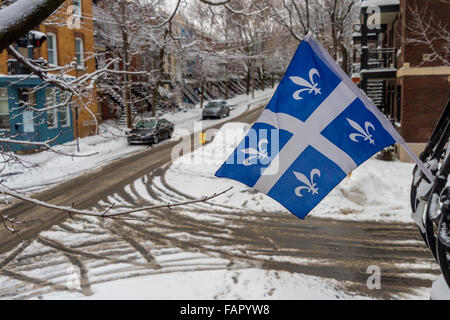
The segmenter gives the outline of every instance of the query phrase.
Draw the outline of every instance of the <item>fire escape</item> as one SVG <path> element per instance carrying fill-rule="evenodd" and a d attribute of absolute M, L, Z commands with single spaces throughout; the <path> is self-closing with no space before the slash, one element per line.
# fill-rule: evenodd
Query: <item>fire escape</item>
<path fill-rule="evenodd" d="M 360 58 L 360 62 L 353 65 L 353 78 L 359 80 L 361 89 L 368 95 L 382 112 L 389 113 L 390 108 L 388 96 L 392 92 L 387 92 L 387 85 L 389 81 L 393 82 L 396 78 L 397 68 L 397 49 L 393 47 L 386 47 L 386 41 L 382 41 L 386 37 L 386 33 L 387 26 L 393 23 L 397 17 L 399 12 L 399 0 L 364 0 L 361 5 L 359 32 L 354 32 L 353 39 L 355 44 L 359 42 L 361 46 L 358 51 Z"/>

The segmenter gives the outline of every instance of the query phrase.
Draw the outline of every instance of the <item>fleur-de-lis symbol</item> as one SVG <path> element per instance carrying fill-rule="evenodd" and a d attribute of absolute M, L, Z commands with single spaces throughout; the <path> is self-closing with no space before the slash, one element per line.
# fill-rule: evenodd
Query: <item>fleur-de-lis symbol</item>
<path fill-rule="evenodd" d="M 304 186 L 300 186 L 295 189 L 295 193 L 298 197 L 302 197 L 303 196 L 301 192 L 306 189 L 309 193 L 316 194 L 318 194 L 318 190 L 320 190 L 316 187 L 316 183 L 314 182 L 314 178 L 316 175 L 320 178 L 320 170 L 316 169 L 313 169 L 310 173 L 310 179 L 307 178 L 304 174 L 297 172 L 293 172 L 297 179 L 306 185 Z"/>
<path fill-rule="evenodd" d="M 353 133 L 349 135 L 349 136 L 352 141 L 359 142 L 356 137 L 364 138 L 364 141 L 369 141 L 370 144 L 375 145 L 375 143 L 374 139 L 372 139 L 373 135 L 369 133 L 369 128 L 371 128 L 373 132 L 375 129 L 374 125 L 371 122 L 367 121 L 365 123 L 365 129 L 364 129 L 356 122 L 348 118 L 346 118 L 349 123 L 353 128 L 359 132 L 360 133 Z"/>
<path fill-rule="evenodd" d="M 244 154 L 250 154 L 251 156 L 245 159 L 243 163 L 245 166 L 249 166 L 253 164 L 249 162 L 251 161 L 251 160 L 256 158 L 259 159 L 267 159 L 268 157 L 268 153 L 266 148 L 262 148 L 264 144 L 268 145 L 268 140 L 266 139 L 261 139 L 258 144 L 258 150 L 253 148 L 249 148 L 241 150 Z"/>
<path fill-rule="evenodd" d="M 298 90 L 293 94 L 293 98 L 297 100 L 302 100 L 303 98 L 299 94 L 307 90 L 309 94 L 313 93 L 313 91 L 315 95 L 320 94 L 321 94 L 321 89 L 317 87 L 318 85 L 319 84 L 314 81 L 314 75 L 316 75 L 320 78 L 320 75 L 317 69 L 313 68 L 309 70 L 309 78 L 310 82 L 302 78 L 297 76 L 293 76 L 289 77 L 290 80 L 296 84 L 305 88 Z"/>

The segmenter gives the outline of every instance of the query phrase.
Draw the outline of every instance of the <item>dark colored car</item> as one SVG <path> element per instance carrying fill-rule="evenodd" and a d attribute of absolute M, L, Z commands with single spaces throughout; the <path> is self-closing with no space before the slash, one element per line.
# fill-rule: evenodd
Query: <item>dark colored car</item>
<path fill-rule="evenodd" d="M 202 119 L 213 118 L 222 118 L 230 115 L 230 108 L 225 100 L 212 100 L 207 103 L 203 110 L 202 115 Z"/>
<path fill-rule="evenodd" d="M 139 121 L 135 127 L 131 131 L 127 138 L 128 144 L 156 144 L 160 141 L 164 139 L 170 139 L 174 130 L 174 124 L 171 122 L 163 118 L 151 118 L 151 119 Z"/>

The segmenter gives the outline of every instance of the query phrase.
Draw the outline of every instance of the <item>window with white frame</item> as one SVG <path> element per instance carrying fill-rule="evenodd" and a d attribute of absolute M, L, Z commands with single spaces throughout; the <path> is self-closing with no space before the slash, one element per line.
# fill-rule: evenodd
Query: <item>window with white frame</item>
<path fill-rule="evenodd" d="M 53 66 L 57 66 L 58 64 L 57 51 L 57 39 L 56 34 L 52 33 L 47 33 L 47 39 L 48 57 L 48 61 L 49 65 Z"/>
<path fill-rule="evenodd" d="M 70 126 L 70 113 L 71 111 L 68 103 L 67 105 L 62 106 L 58 108 L 60 122 L 62 127 L 66 127 Z M 67 99 L 67 94 L 61 94 L 59 97 L 60 103 L 65 103 Z"/>
<path fill-rule="evenodd" d="M 75 54 L 77 66 L 82 67 L 84 67 L 84 47 L 83 40 L 80 38 L 75 38 Z"/>
<path fill-rule="evenodd" d="M 55 106 L 57 105 L 57 93 L 55 88 L 46 88 L 46 103 L 45 107 L 48 108 L 52 108 L 47 110 L 47 124 L 48 128 L 56 128 L 57 126 L 57 110 Z"/>
<path fill-rule="evenodd" d="M 82 16 L 82 0 L 73 0 L 73 4 L 71 4 L 75 7 L 74 10 L 74 15 L 77 16 Z"/>
<path fill-rule="evenodd" d="M 0 87 L 0 129 L 9 129 L 10 127 L 9 103 L 8 96 L 8 92 L 7 88 L 3 87 Z"/>

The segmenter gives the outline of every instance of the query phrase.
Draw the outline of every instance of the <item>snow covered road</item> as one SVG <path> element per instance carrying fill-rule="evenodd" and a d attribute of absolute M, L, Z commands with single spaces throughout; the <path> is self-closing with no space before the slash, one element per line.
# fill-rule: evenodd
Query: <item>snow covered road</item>
<path fill-rule="evenodd" d="M 171 209 L 160 209 L 147 213 L 133 214 L 134 219 L 144 216 L 151 218 L 146 222 L 114 220 L 76 216 L 72 220 L 44 209 L 28 208 L 26 204 L 17 204 L 14 210 L 26 218 L 31 217 L 30 230 L 21 234 L 31 240 L 20 244 L 20 239 L 13 235 L 2 233 L 0 251 L 0 298 L 7 299 L 33 298 L 54 299 L 124 299 L 128 298 L 157 299 L 332 299 L 371 298 L 393 299 L 410 298 L 428 299 L 432 280 L 439 274 L 438 268 L 423 244 L 414 225 L 399 222 L 371 221 L 347 221 L 312 216 L 303 222 L 282 209 L 258 207 L 257 203 L 266 201 L 263 196 L 247 188 L 240 188 L 239 194 L 228 194 L 209 203 L 199 203 Z M 88 173 L 43 193 L 50 201 L 64 204 L 76 198 L 82 206 L 105 210 L 115 204 L 114 209 L 139 207 L 143 205 L 185 201 L 195 198 L 197 192 L 215 192 L 207 182 L 215 164 L 193 164 L 189 167 L 183 164 L 183 157 L 172 165 L 169 153 L 176 142 L 169 142 L 156 148 L 142 151 L 128 158 L 115 161 L 98 171 Z M 371 290 L 367 288 L 368 271 L 369 266 L 378 266 L 381 271 L 381 290 Z M 211 144 L 197 151 L 208 157 L 221 155 L 216 149 L 221 140 L 215 139 Z M 250 123 L 255 120 L 260 111 L 254 110 L 237 117 L 237 121 Z M 29 213 L 38 210 L 37 216 Z"/>
<path fill-rule="evenodd" d="M 285 212 L 264 212 L 224 205 L 201 203 L 177 209 L 162 209 L 152 211 L 149 222 L 118 221 L 81 217 L 62 221 L 38 235 L 37 239 L 4 254 L 1 260 L 7 262 L 0 266 L 0 298 L 39 298 L 57 299 L 100 298 L 203 299 L 291 299 L 314 298 L 322 299 L 355 298 L 428 298 L 431 282 L 438 274 L 437 267 L 425 249 L 412 225 L 375 222 L 345 222 L 328 219 L 311 218 L 303 222 Z M 180 201 L 192 198 L 170 185 L 165 178 L 170 165 L 166 165 L 152 171 L 99 202 L 96 207 L 103 210 L 113 203 L 125 208 L 132 208 L 146 204 L 164 202 L 169 199 Z M 367 268 L 372 265 L 380 266 L 382 273 L 382 290 L 367 290 Z"/>

